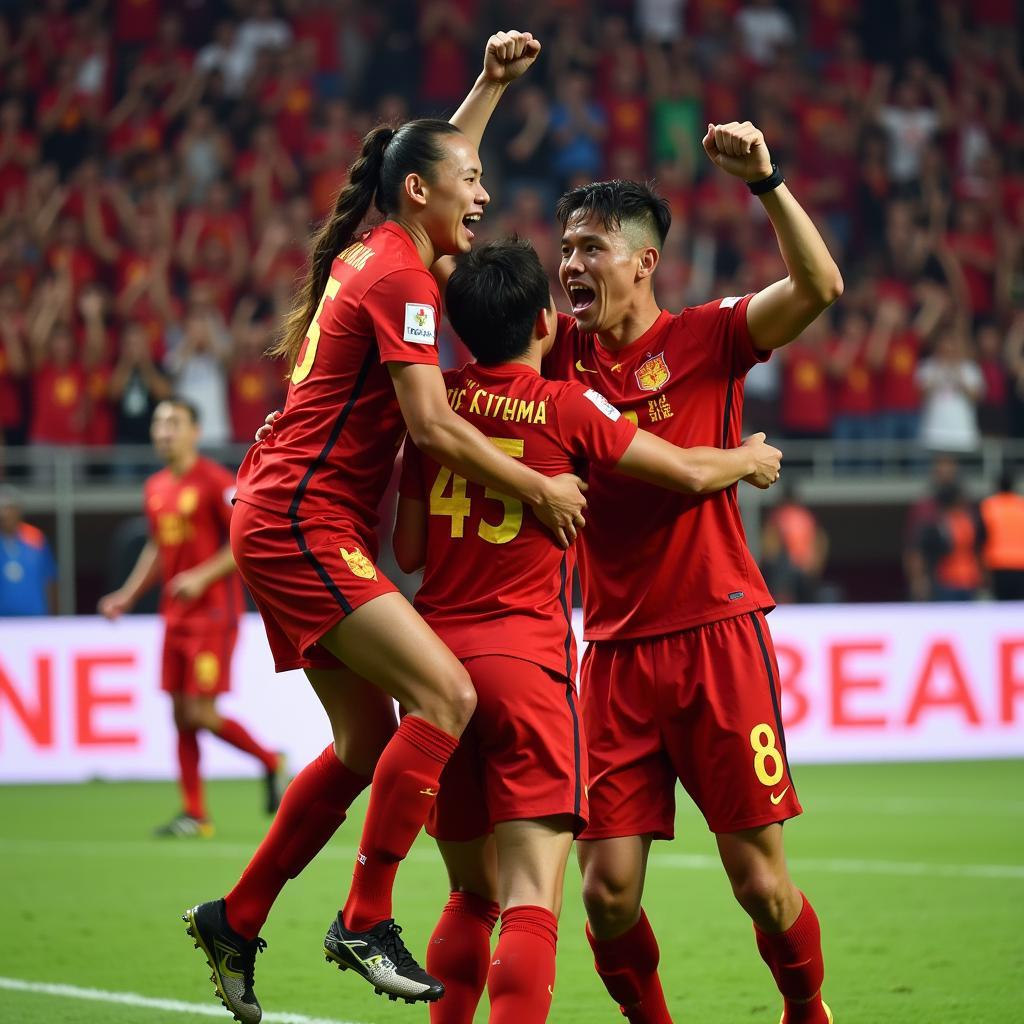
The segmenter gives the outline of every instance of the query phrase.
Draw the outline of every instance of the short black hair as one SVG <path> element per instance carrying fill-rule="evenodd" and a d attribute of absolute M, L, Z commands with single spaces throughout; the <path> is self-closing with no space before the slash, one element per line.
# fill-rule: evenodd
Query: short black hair
<path fill-rule="evenodd" d="M 200 422 L 200 414 L 198 408 L 192 401 L 177 394 L 173 394 L 157 403 L 158 405 L 166 403 L 181 409 L 186 412 L 193 424 L 198 425 Z"/>
<path fill-rule="evenodd" d="M 485 366 L 501 364 L 524 354 L 529 347 L 538 314 L 550 306 L 551 300 L 549 281 L 535 250 L 528 241 L 513 236 L 490 242 L 455 258 L 455 268 L 449 279 L 445 299 L 448 317 L 452 327 L 479 363 Z"/>
<path fill-rule="evenodd" d="M 656 237 L 659 250 L 664 243 L 671 225 L 671 212 L 667 201 L 655 191 L 652 183 L 642 183 L 626 180 L 617 179 L 608 181 L 586 184 L 572 189 L 561 196 L 556 207 L 556 215 L 564 231 L 571 217 L 578 216 L 585 218 L 596 215 L 606 230 L 618 230 L 630 225 L 638 227 L 653 241 Z"/>

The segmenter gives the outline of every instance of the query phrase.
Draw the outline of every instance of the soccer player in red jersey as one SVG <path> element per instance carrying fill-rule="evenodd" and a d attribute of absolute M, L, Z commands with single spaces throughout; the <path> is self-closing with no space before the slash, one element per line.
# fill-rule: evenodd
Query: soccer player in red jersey
<path fill-rule="evenodd" d="M 420 449 L 465 476 L 529 505 L 564 544 L 574 538 L 585 502 L 575 475 L 543 476 L 497 448 L 449 406 L 435 343 L 441 298 L 428 268 L 440 257 L 470 250 L 473 224 L 488 204 L 477 147 L 488 119 L 507 84 L 533 64 L 541 46 L 527 33 L 498 33 L 486 45 L 484 70 L 452 122 L 425 120 L 371 130 L 330 215 L 314 241 L 310 272 L 277 351 L 292 367 L 285 409 L 269 441 L 252 448 L 240 468 L 231 546 L 264 620 L 277 669 L 304 669 L 331 722 L 335 742 L 290 785 L 274 825 L 238 883 L 223 901 L 206 902 L 185 913 L 190 930 L 211 964 L 218 993 L 234 1014 L 248 1022 L 261 1017 L 251 981 L 259 930 L 285 881 L 299 873 L 340 824 L 351 801 L 374 779 L 348 900 L 330 927 L 324 946 L 328 959 L 368 980 L 376 991 L 411 1001 L 440 999 L 444 987 L 419 967 L 406 948 L 392 916 L 392 888 L 397 869 L 430 812 L 441 773 L 476 705 L 469 674 L 375 565 L 377 509 L 405 430 Z M 358 236 L 356 230 L 375 205 L 385 222 Z M 392 697 L 408 712 L 395 729 Z M 215 950 L 231 948 L 237 972 Z"/>
<path fill-rule="evenodd" d="M 216 697 L 230 689 L 230 670 L 244 598 L 228 538 L 235 479 L 227 469 L 198 454 L 199 420 L 196 409 L 188 402 L 175 396 L 159 403 L 154 411 L 151 430 L 154 447 L 167 466 L 146 480 L 144 506 L 151 534 L 125 584 L 99 601 L 98 610 L 111 621 L 130 610 L 145 592 L 162 580 L 160 612 L 166 624 L 162 663 L 162 687 L 171 697 L 178 738 L 179 776 L 184 809 L 155 833 L 162 836 L 211 836 L 214 828 L 208 819 L 200 770 L 199 730 L 205 729 L 258 760 L 265 768 L 267 812 L 274 813 L 280 801 L 282 757 L 258 743 L 241 723 L 218 713 Z"/>
<path fill-rule="evenodd" d="M 530 511 L 517 500 L 469 482 L 406 443 L 394 554 L 405 571 L 426 570 L 414 605 L 468 669 L 479 697 L 476 713 L 444 771 L 428 830 L 440 843 L 453 888 L 428 950 L 427 968 L 447 985 L 445 999 L 431 1006 L 432 1024 L 471 1024 L 485 982 L 489 991 L 491 1024 L 540 1024 L 547 1019 L 555 976 L 555 950 L 565 864 L 573 837 L 587 823 L 586 757 L 574 686 L 576 662 L 570 615 L 574 549 L 562 551 Z M 557 318 L 541 262 L 528 242 L 494 242 L 458 259 L 445 293 L 449 320 L 478 361 L 446 375 L 450 406 L 516 458 L 550 476 L 589 461 L 686 493 L 709 493 L 747 477 L 762 487 L 776 480 L 781 454 L 757 435 L 732 451 L 676 448 L 624 418 L 599 393 L 576 382 L 551 382 L 540 376 L 541 359 L 554 341 Z M 500 910 L 502 929 L 492 962 L 489 939 Z"/>
<path fill-rule="evenodd" d="M 746 545 L 734 489 L 697 497 L 674 494 L 613 476 L 597 467 L 589 476 L 591 508 L 580 554 L 586 636 L 591 642 L 581 664 L 581 704 L 590 760 L 590 822 L 579 846 L 590 938 L 599 975 L 631 1023 L 660 1024 L 670 1021 L 657 971 L 658 945 L 641 906 L 645 869 L 652 839 L 674 835 L 674 784 L 678 778 L 706 817 L 736 898 L 753 920 L 758 948 L 784 998 L 784 1024 L 824 1024 L 832 1019 L 819 994 L 824 974 L 818 919 L 810 903 L 791 881 L 784 856 L 782 822 L 801 812 L 789 771 L 779 705 L 778 672 L 765 617 L 774 605 Z M 797 335 L 842 293 L 842 277 L 813 224 L 784 184 L 759 130 L 748 122 L 708 126 L 703 148 L 718 168 L 751 184 L 775 230 L 788 276 L 751 296 L 722 298 L 674 315 L 658 307 L 652 280 L 671 219 L 666 204 L 645 187 L 631 182 L 607 182 L 571 190 L 557 205 L 563 232 L 560 276 L 574 315 L 560 318 L 559 337 L 544 367 L 547 376 L 584 382 L 651 431 L 680 445 L 729 445 L 740 437 L 744 374 Z"/>

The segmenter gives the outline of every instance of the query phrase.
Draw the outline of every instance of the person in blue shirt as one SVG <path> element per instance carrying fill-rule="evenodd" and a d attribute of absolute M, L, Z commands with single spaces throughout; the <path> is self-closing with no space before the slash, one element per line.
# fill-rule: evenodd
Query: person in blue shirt
<path fill-rule="evenodd" d="M 0 486 L 0 617 L 27 616 L 43 616 L 53 613 L 56 566 L 48 543 L 43 533 L 35 527 L 22 521 L 22 502 L 17 490 L 8 486 Z"/>

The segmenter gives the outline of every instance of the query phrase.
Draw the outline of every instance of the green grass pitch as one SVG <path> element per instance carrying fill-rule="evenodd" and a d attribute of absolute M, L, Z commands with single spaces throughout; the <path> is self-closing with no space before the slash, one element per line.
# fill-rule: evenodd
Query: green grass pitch
<path fill-rule="evenodd" d="M 827 974 L 825 992 L 840 1024 L 986 1024 L 1024 1020 L 1024 761 L 1006 762 L 798 768 L 796 778 L 807 813 L 786 828 L 793 877 L 810 895 L 823 922 Z M 178 915 L 191 903 L 220 895 L 230 886 L 265 829 L 255 782 L 211 783 L 209 796 L 218 831 L 213 841 L 150 840 L 148 830 L 176 809 L 175 790 L 168 784 L 102 784 L 0 788 L 0 1020 L 12 1024 L 148 1024 L 217 1019 L 182 1007 L 170 1010 L 11 989 L 9 980 L 68 985 L 215 1007 L 204 963 L 186 937 Z M 663 983 L 676 1021 L 709 1024 L 778 1024 L 778 997 L 754 949 L 749 922 L 734 903 L 704 824 L 683 798 L 676 842 L 655 844 L 645 903 L 661 943 Z M 382 1001 L 361 981 L 324 964 L 320 941 L 347 887 L 362 802 L 321 857 L 286 889 L 263 933 L 270 946 L 257 962 L 257 989 L 265 1011 L 363 1024 L 426 1022 L 425 1008 Z M 583 934 L 577 869 L 569 864 L 552 1021 L 558 1024 L 611 1024 L 622 1019 L 595 978 Z M 395 906 L 412 950 L 420 956 L 446 892 L 443 870 L 429 841 L 422 837 L 400 873 Z"/>

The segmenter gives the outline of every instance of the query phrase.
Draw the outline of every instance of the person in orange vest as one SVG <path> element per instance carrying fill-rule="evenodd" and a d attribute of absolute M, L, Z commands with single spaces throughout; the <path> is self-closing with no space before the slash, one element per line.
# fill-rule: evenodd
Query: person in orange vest
<path fill-rule="evenodd" d="M 770 588 L 778 603 L 806 603 L 818 600 L 821 578 L 828 554 L 828 538 L 813 513 L 796 499 L 791 486 L 786 484 L 779 503 L 769 513 L 762 532 L 762 557 L 761 566 Z"/>
<path fill-rule="evenodd" d="M 927 599 L 934 601 L 967 601 L 977 599 L 983 580 L 981 553 L 985 545 L 985 529 L 978 507 L 967 500 L 958 482 L 947 482 L 936 487 L 934 515 L 920 524 L 914 543 L 926 567 L 928 579 Z"/>
<path fill-rule="evenodd" d="M 984 566 L 990 575 L 992 593 L 996 600 L 1024 600 L 1024 497 L 1015 491 L 1013 470 L 1006 466 L 1001 474 L 997 491 L 981 503 L 980 510 L 986 533 L 986 542 L 983 551 Z"/>

